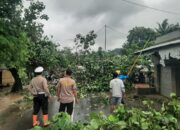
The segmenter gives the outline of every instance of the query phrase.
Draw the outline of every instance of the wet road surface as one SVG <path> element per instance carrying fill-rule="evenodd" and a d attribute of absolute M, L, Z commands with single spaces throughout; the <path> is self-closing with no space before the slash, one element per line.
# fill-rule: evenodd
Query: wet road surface
<path fill-rule="evenodd" d="M 94 96 L 90 97 L 92 98 L 81 99 L 80 103 L 79 104 L 75 104 L 74 108 L 73 119 L 74 123 L 76 121 L 84 121 L 88 120 L 88 114 L 92 112 L 99 112 L 101 111 L 105 113 L 105 114 L 109 114 L 109 105 L 105 105 L 99 102 L 99 101 L 98 97 Z M 23 112 L 23 114 L 15 114 L 14 117 L 12 113 L 12 116 L 5 122 L 6 124 L 6 129 L 3 130 L 27 130 L 31 128 L 32 126 L 32 109 L 28 109 Z M 59 102 L 56 101 L 56 97 L 49 102 L 49 118 L 51 118 L 54 114 L 58 113 L 59 106 Z M 41 118 L 40 121 L 42 120 Z"/>

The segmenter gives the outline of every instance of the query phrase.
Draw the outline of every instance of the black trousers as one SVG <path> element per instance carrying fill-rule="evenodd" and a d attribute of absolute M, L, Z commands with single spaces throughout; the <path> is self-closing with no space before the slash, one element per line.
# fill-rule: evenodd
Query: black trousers
<path fill-rule="evenodd" d="M 45 96 L 45 94 L 39 94 L 33 98 L 33 114 L 36 115 L 37 115 L 40 110 L 41 109 L 42 109 L 43 115 L 49 114 L 48 113 L 48 97 Z"/>
<path fill-rule="evenodd" d="M 65 108 L 66 110 L 66 112 L 70 115 L 72 115 L 73 109 L 73 102 L 69 103 L 60 103 L 59 112 L 65 112 Z"/>

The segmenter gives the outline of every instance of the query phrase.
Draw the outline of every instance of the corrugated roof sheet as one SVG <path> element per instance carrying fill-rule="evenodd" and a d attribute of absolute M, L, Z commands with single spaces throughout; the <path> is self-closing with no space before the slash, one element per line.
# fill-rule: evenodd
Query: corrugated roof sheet
<path fill-rule="evenodd" d="M 180 39 L 176 40 L 168 42 L 167 42 L 160 44 L 152 46 L 142 50 L 136 52 L 133 54 L 138 54 L 142 52 L 143 53 L 147 52 L 148 51 L 152 51 L 156 49 L 159 49 L 164 47 L 171 46 L 178 44 L 180 44 Z"/>

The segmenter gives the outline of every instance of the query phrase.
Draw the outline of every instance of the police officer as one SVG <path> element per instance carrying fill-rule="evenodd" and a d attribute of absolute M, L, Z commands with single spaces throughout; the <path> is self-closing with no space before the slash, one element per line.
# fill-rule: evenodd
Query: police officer
<path fill-rule="evenodd" d="M 38 116 L 37 116 L 39 111 L 40 111 L 41 108 L 43 113 L 44 126 L 48 126 L 49 125 L 48 122 L 48 97 L 50 97 L 50 93 L 48 87 L 46 77 L 45 79 L 42 75 L 43 69 L 44 71 L 43 67 L 39 66 L 41 67 L 37 67 L 34 71 L 36 76 L 32 79 L 30 84 L 29 87 L 30 92 L 32 93 L 34 97 L 33 100 L 33 118 L 32 116 L 33 122 L 33 126 L 36 126 L 40 124 L 40 122 L 38 120 Z"/>
<path fill-rule="evenodd" d="M 77 91 L 76 82 L 71 78 L 72 72 L 72 70 L 71 69 L 67 69 L 64 77 L 60 79 L 57 85 L 57 94 L 58 100 L 60 103 L 59 112 L 65 112 L 66 109 L 66 112 L 70 115 L 72 115 L 73 111 L 74 99 L 77 104 L 79 101 L 77 97 Z"/>

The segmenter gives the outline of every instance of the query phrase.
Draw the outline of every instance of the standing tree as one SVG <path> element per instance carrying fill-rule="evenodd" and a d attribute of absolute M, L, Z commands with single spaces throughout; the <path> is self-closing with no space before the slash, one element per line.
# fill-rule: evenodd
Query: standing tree
<path fill-rule="evenodd" d="M 153 29 L 149 28 L 141 27 L 137 27 L 133 28 L 133 29 L 129 31 L 129 35 L 127 37 L 127 43 L 124 44 L 123 49 L 124 50 L 122 50 L 124 54 L 128 54 L 133 53 L 138 50 L 144 48 L 144 46 L 147 47 L 153 44 L 152 40 L 153 41 L 154 41 L 156 37 L 156 33 Z M 149 41 L 147 45 L 144 44 L 147 43 L 148 40 Z"/>
<path fill-rule="evenodd" d="M 30 6 L 26 9 L 25 10 L 24 18 L 23 19 L 24 25 L 24 29 L 27 33 L 31 43 L 29 47 L 30 52 L 31 56 L 29 60 L 29 64 L 27 64 L 27 67 L 30 73 L 36 66 L 37 66 L 41 65 L 48 69 L 54 68 L 59 62 L 57 58 L 59 54 L 57 49 L 58 45 L 54 44 L 51 39 L 50 40 L 47 36 L 43 36 L 43 27 L 44 25 L 40 22 L 43 20 L 47 20 L 50 18 L 45 14 L 43 12 L 46 6 L 42 3 L 44 2 L 37 1 L 33 1 L 33 0 L 30 2 Z"/>
<path fill-rule="evenodd" d="M 21 0 L 2 0 L 0 3 L 0 49 L 1 47 L 0 56 L 0 64 L 2 64 L 9 68 L 13 76 L 14 76 L 15 82 L 14 86 L 12 88 L 12 92 L 18 91 L 22 89 L 22 85 L 20 76 L 18 75 L 22 76 L 25 72 L 26 68 L 30 68 L 35 66 L 38 65 L 51 66 L 51 67 L 58 62 L 56 59 L 57 55 L 57 51 L 56 47 L 57 47 L 53 42 L 46 37 L 43 37 L 43 24 L 42 24 L 38 22 L 37 21 L 45 19 L 46 21 L 49 17 L 41 12 L 46 8 L 42 2 L 36 1 L 37 2 L 31 1 L 30 5 L 28 9 L 25 9 L 25 11 L 26 12 L 22 13 L 23 8 Z M 24 17 L 23 16 L 24 13 Z"/>
<path fill-rule="evenodd" d="M 82 34 L 77 34 L 75 39 L 74 40 L 76 47 L 77 50 L 75 51 L 77 51 L 79 48 L 81 52 L 85 54 L 89 53 L 91 49 L 90 47 L 94 45 L 95 43 L 95 38 L 98 36 L 93 32 L 95 31 L 90 31 L 86 36 L 80 35 Z"/>
<path fill-rule="evenodd" d="M 156 28 L 156 30 L 158 34 L 158 36 L 161 36 L 166 34 L 180 29 L 180 27 L 179 23 L 174 24 L 170 24 L 168 23 L 168 19 L 165 19 L 165 21 L 164 19 L 162 23 L 158 23 L 158 28 Z"/>
<path fill-rule="evenodd" d="M 58 55 L 57 60 L 58 58 L 59 63 L 58 63 L 61 68 L 67 68 L 67 66 L 70 66 L 75 64 L 75 61 L 74 61 L 76 58 L 74 53 L 73 53 L 71 48 L 65 47 L 62 49 L 64 50 L 58 51 Z"/>
<path fill-rule="evenodd" d="M 90 53 L 91 47 L 92 46 L 95 44 L 95 38 L 98 36 L 93 32 L 95 31 L 90 31 L 86 36 L 80 35 L 82 34 L 77 34 L 75 39 L 74 40 L 76 47 L 76 58 L 79 64 L 80 60 L 81 59 L 85 56 L 85 55 Z"/>
<path fill-rule="evenodd" d="M 18 72 L 24 72 L 25 68 L 24 67 L 28 60 L 29 56 L 28 46 L 29 44 L 29 40 L 26 34 L 22 29 L 22 22 L 21 15 L 20 15 L 22 12 L 22 1 L 20 0 L 4 0 L 0 1 L 0 14 L 1 18 L 0 19 L 0 49 L 1 47 L 0 56 L 0 64 L 2 64 L 9 68 L 15 80 L 15 83 L 12 88 L 12 92 L 14 92 L 18 91 L 22 89 L 22 85 Z"/>
<path fill-rule="evenodd" d="M 24 29 L 27 33 L 27 34 L 30 39 L 31 44 L 30 44 L 29 48 L 31 55 L 29 64 L 27 66 L 30 70 L 37 66 L 37 65 L 42 64 L 42 57 L 39 56 L 43 54 L 40 53 L 44 51 L 40 50 L 45 48 L 42 48 L 47 44 L 43 42 L 47 41 L 46 39 L 42 39 L 43 31 L 43 26 L 45 26 L 41 23 L 36 21 L 47 20 L 48 20 L 48 16 L 44 14 L 42 14 L 42 12 L 45 8 L 45 4 L 44 6 L 43 2 L 36 1 L 31 1 L 29 7 L 25 9 L 24 17 L 23 19 L 24 25 Z"/>

